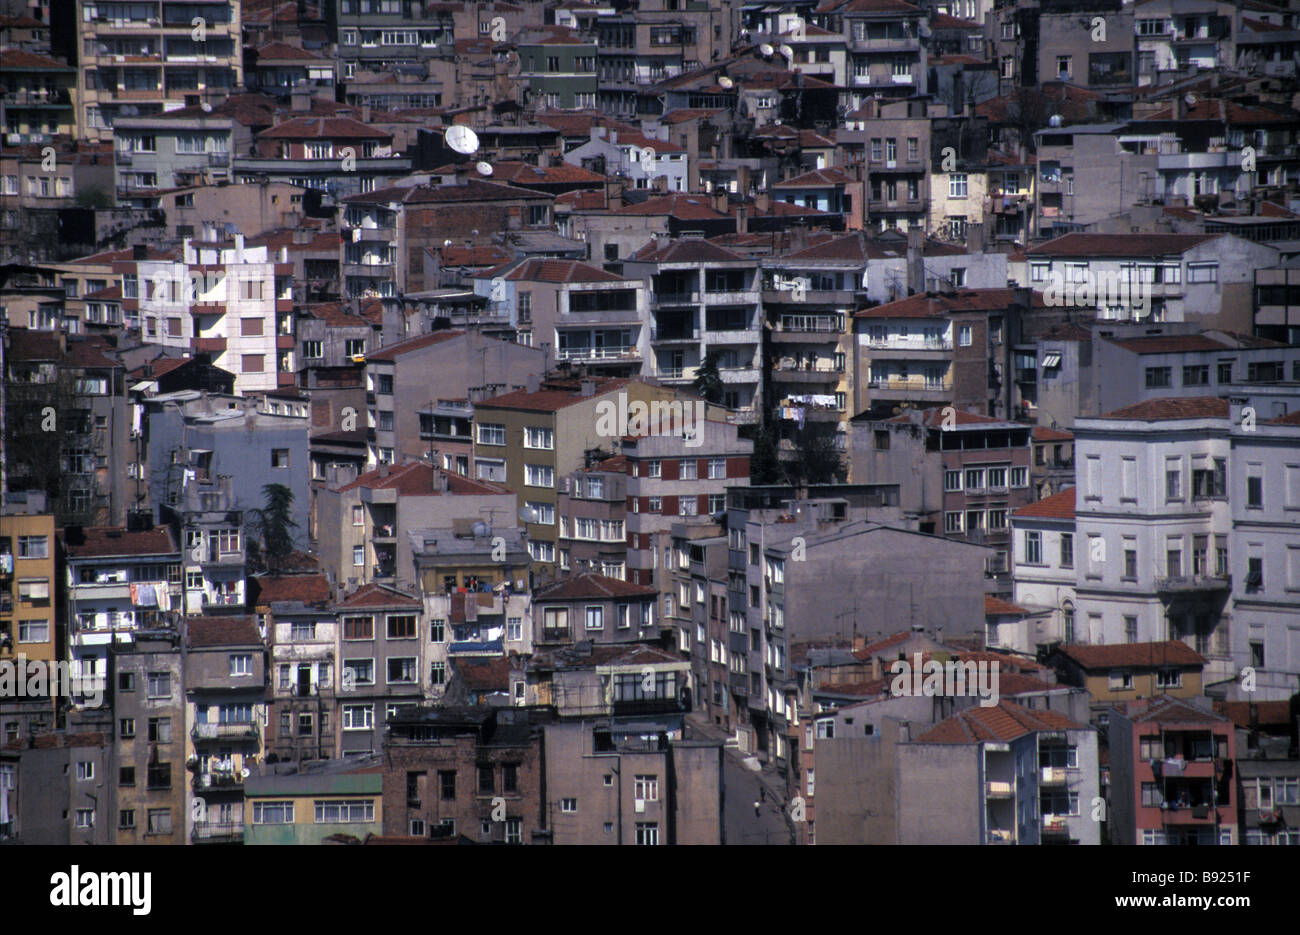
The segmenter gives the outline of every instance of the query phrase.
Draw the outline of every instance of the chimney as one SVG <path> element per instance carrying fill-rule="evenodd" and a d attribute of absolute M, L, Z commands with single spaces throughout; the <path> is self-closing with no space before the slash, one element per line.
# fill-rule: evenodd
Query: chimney
<path fill-rule="evenodd" d="M 738 192 L 742 198 L 747 198 L 751 188 L 750 168 L 743 164 L 737 167 L 737 188 Z"/>
<path fill-rule="evenodd" d="M 725 187 L 719 186 L 714 191 L 714 207 L 717 212 L 721 214 L 728 214 L 729 196 Z"/>
<path fill-rule="evenodd" d="M 539 375 L 535 373 L 531 373 L 526 376 L 525 381 L 525 388 L 528 393 L 535 393 L 539 391 L 541 379 Z"/>
<path fill-rule="evenodd" d="M 765 190 L 757 193 L 755 197 L 755 205 L 756 213 L 765 214 L 771 209 L 771 196 L 769 192 Z"/>
<path fill-rule="evenodd" d="M 580 383 L 581 396 L 585 398 L 594 396 L 596 388 L 596 384 L 593 380 L 583 379 Z"/>
<path fill-rule="evenodd" d="M 365 104 L 362 106 L 361 117 L 361 122 L 368 125 L 370 124 L 371 114 L 371 108 L 369 104 Z"/>
<path fill-rule="evenodd" d="M 871 676 L 873 681 L 881 679 L 881 670 L 879 657 L 873 655 L 871 658 Z"/>
<path fill-rule="evenodd" d="M 924 270 L 923 261 L 924 229 L 918 225 L 914 225 L 907 231 L 907 281 L 910 294 L 918 294 L 924 291 Z"/>
<path fill-rule="evenodd" d="M 132 248 L 132 259 L 136 261 L 147 260 L 148 256 L 148 246 L 145 244 L 135 244 Z"/>
<path fill-rule="evenodd" d="M 739 204 L 736 210 L 736 230 L 738 234 L 744 234 L 748 233 L 748 206 L 744 204 Z"/>
<path fill-rule="evenodd" d="M 809 229 L 807 225 L 803 223 L 793 225 L 789 230 L 790 238 L 790 246 L 791 252 L 798 252 L 807 248 L 808 242 Z"/>
<path fill-rule="evenodd" d="M 389 476 L 390 468 L 388 462 L 380 462 L 378 466 L 378 476 L 381 478 L 386 478 Z"/>
<path fill-rule="evenodd" d="M 620 180 L 614 179 L 609 179 L 606 183 L 606 205 L 608 211 L 623 207 L 624 183 Z"/>

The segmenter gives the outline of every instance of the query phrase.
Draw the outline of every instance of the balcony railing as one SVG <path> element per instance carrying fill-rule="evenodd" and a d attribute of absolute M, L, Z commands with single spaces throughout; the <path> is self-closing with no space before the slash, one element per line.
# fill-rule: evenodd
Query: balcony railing
<path fill-rule="evenodd" d="M 656 305 L 676 305 L 697 304 L 699 300 L 699 291 L 682 291 L 680 292 L 654 292 L 652 302 Z"/>
<path fill-rule="evenodd" d="M 843 329 L 838 319 L 832 316 L 817 316 L 785 315 L 780 318 L 779 327 L 780 332 L 811 333 L 821 333 L 840 334 Z"/>
<path fill-rule="evenodd" d="M 1013 793 L 1012 784 L 1008 781 L 988 781 L 986 784 L 986 798 L 1010 798 Z"/>
<path fill-rule="evenodd" d="M 191 840 L 195 843 L 228 843 L 242 840 L 244 827 L 242 822 L 196 822 L 192 831 Z"/>
<path fill-rule="evenodd" d="M 686 341 L 698 340 L 700 332 L 698 328 L 668 328 L 652 327 L 651 332 L 651 342 Z"/>
<path fill-rule="evenodd" d="M 259 725 L 255 722 L 227 722 L 225 723 L 205 723 L 195 724 L 191 731 L 192 737 L 195 741 L 223 740 L 256 740 L 260 735 Z"/>
<path fill-rule="evenodd" d="M 626 359 L 639 356 L 639 352 L 635 346 L 624 346 L 622 347 L 577 347 L 561 348 L 557 353 L 557 360 L 597 360 Z"/>
<path fill-rule="evenodd" d="M 1042 830 L 1044 834 L 1057 835 L 1068 834 L 1069 829 L 1067 817 L 1056 815 L 1044 815 L 1041 820 L 1042 824 Z"/>
<path fill-rule="evenodd" d="M 1041 784 L 1048 785 L 1055 785 L 1064 784 L 1067 779 L 1067 773 L 1065 767 L 1042 767 L 1041 772 Z"/>
<path fill-rule="evenodd" d="M 1160 577 L 1156 579 L 1156 590 L 1162 592 L 1181 593 L 1230 590 L 1231 584 L 1231 577 L 1227 575 L 1191 575 L 1189 576 L 1174 576 Z"/>
<path fill-rule="evenodd" d="M 231 770 L 217 770 L 195 773 L 193 785 L 195 790 L 208 789 L 237 789 L 243 787 L 243 777 L 241 771 Z"/>

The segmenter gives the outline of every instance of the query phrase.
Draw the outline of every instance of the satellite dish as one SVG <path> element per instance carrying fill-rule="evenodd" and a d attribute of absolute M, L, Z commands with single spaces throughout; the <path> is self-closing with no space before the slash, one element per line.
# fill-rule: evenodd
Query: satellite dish
<path fill-rule="evenodd" d="M 450 239 L 445 239 L 444 242 L 444 247 L 448 247 L 452 245 L 453 241 Z"/>
<path fill-rule="evenodd" d="M 767 43 L 762 43 L 759 48 L 761 54 L 765 57 L 770 57 L 773 55 L 774 51 L 773 47 Z"/>
<path fill-rule="evenodd" d="M 241 778 L 247 779 L 251 775 L 251 771 L 246 767 L 241 769 Z"/>
<path fill-rule="evenodd" d="M 491 529 L 487 524 L 480 520 L 472 524 L 471 531 L 475 537 L 485 537 L 490 533 Z"/>
<path fill-rule="evenodd" d="M 477 134 L 470 128 L 458 123 L 447 128 L 444 135 L 447 145 L 455 151 L 462 154 L 469 155 L 477 151 L 479 144 Z"/>
<path fill-rule="evenodd" d="M 493 168 L 491 164 L 484 161 L 477 162 L 476 168 L 479 174 L 483 176 L 491 176 L 493 173 Z"/>
<path fill-rule="evenodd" d="M 518 514 L 520 520 L 525 523 L 538 523 L 538 512 L 532 508 L 525 505 L 519 509 Z"/>
<path fill-rule="evenodd" d="M 1063 119 L 1061 115 L 1057 114 L 1050 117 L 1049 121 L 1049 125 L 1055 128 L 1063 126 Z"/>
<path fill-rule="evenodd" d="M 791 61 L 794 59 L 794 53 L 792 47 L 787 44 L 782 44 L 779 48 L 781 55 Z"/>
<path fill-rule="evenodd" d="M 1196 94 L 1190 92 L 1185 95 L 1184 100 L 1189 107 L 1193 106 L 1197 103 L 1198 99 Z"/>
<path fill-rule="evenodd" d="M 718 78 L 718 83 L 722 88 L 731 88 L 734 84 L 733 80 L 729 77 L 724 75 Z"/>

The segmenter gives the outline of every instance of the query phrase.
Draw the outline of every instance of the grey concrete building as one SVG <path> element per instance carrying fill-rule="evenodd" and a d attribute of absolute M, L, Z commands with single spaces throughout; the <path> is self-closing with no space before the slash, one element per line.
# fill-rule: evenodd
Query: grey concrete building
<path fill-rule="evenodd" d="M 83 732 L 50 732 L 34 739 L 33 745 L 19 752 L 7 751 L 0 760 L 0 776 L 6 784 L 0 792 L 8 797 L 7 837 L 22 843 L 40 845 L 109 844 L 114 842 L 112 743 L 102 732 Z"/>

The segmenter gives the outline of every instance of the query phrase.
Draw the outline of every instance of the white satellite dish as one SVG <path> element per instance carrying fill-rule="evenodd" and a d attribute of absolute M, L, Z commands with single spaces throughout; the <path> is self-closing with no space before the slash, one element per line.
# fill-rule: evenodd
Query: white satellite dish
<path fill-rule="evenodd" d="M 493 173 L 493 168 L 491 164 L 484 161 L 477 162 L 476 168 L 479 174 L 483 176 L 491 176 Z"/>
<path fill-rule="evenodd" d="M 491 532 L 491 528 L 487 524 L 480 520 L 472 524 L 471 531 L 473 535 L 480 538 L 486 536 Z"/>
<path fill-rule="evenodd" d="M 734 83 L 730 77 L 724 75 L 718 78 L 718 83 L 722 88 L 732 88 Z"/>
<path fill-rule="evenodd" d="M 770 57 L 773 55 L 774 51 L 773 47 L 767 43 L 762 43 L 759 48 L 761 54 L 765 57 Z"/>
<path fill-rule="evenodd" d="M 448 127 L 445 133 L 445 141 L 450 148 L 459 153 L 468 155 L 477 151 L 479 144 L 477 134 L 470 128 L 463 125 L 457 124 Z"/>
<path fill-rule="evenodd" d="M 792 62 L 794 58 L 794 52 L 791 46 L 787 44 L 782 44 L 779 48 L 781 55 Z"/>
<path fill-rule="evenodd" d="M 1190 92 L 1186 94 L 1184 99 L 1186 104 L 1190 107 L 1196 105 L 1198 99 L 1195 94 Z"/>
<path fill-rule="evenodd" d="M 453 241 L 450 239 L 445 239 L 444 242 L 444 247 L 448 247 L 452 245 Z"/>
<path fill-rule="evenodd" d="M 1063 126 L 1063 119 L 1061 115 L 1057 114 L 1058 115 L 1052 115 L 1049 119 L 1049 125 L 1054 128 L 1057 128 Z"/>
<path fill-rule="evenodd" d="M 518 516 L 521 521 L 525 523 L 534 524 L 539 521 L 539 516 L 536 510 L 526 505 L 518 509 Z"/>

